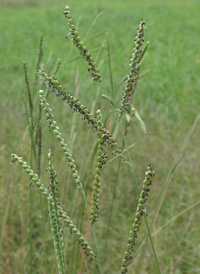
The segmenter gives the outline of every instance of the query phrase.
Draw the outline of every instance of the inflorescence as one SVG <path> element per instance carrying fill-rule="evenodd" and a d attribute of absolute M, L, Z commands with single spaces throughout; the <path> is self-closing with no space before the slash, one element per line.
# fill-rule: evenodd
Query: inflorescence
<path fill-rule="evenodd" d="M 38 79 L 38 70 L 40 69 L 40 65 L 43 57 L 43 51 L 42 47 L 43 43 L 43 36 L 42 32 L 40 36 L 39 47 L 37 57 L 36 64 L 35 73 L 34 80 L 34 84 L 36 84 Z"/>
<path fill-rule="evenodd" d="M 94 117 L 91 113 L 79 100 L 75 98 L 68 92 L 62 86 L 58 81 L 59 80 L 55 79 L 43 71 L 39 71 L 39 74 L 43 77 L 44 77 L 48 84 L 52 89 L 52 91 L 56 91 L 56 95 L 58 96 L 62 96 L 62 100 L 67 100 L 67 102 L 70 107 L 70 108 L 79 113 L 83 116 L 84 121 L 88 121 L 86 122 L 95 130 L 97 130 L 98 125 L 96 117 Z M 117 143 L 108 131 L 108 130 L 103 127 L 102 128 L 102 134 L 104 134 L 104 136 L 105 144 L 109 144 L 114 154 L 116 153 L 120 155 L 126 163 L 127 162 L 128 162 L 123 154 L 121 149 L 118 145 Z"/>
<path fill-rule="evenodd" d="M 70 34 L 72 38 L 72 41 L 75 45 L 80 51 L 81 56 L 88 62 L 88 71 L 92 71 L 92 76 L 95 82 L 96 81 L 102 82 L 102 78 L 99 71 L 96 66 L 92 57 L 89 51 L 85 46 L 77 30 L 77 28 L 70 12 L 70 9 L 67 5 L 65 8 L 64 14 L 67 19 L 68 19 L 68 23 L 70 27 Z"/>
<path fill-rule="evenodd" d="M 144 32 L 145 22 L 143 19 L 140 23 L 139 27 L 137 30 L 137 32 L 135 40 L 135 45 L 133 51 L 133 53 L 130 60 L 129 69 L 129 73 L 126 82 L 123 96 L 118 117 L 120 119 L 123 114 L 123 113 L 127 111 L 130 104 L 132 94 L 134 90 L 134 84 L 137 77 L 140 65 L 140 58 L 142 53 L 142 49 L 141 48 L 144 41 Z"/>
<path fill-rule="evenodd" d="M 145 178 L 143 182 L 143 185 L 138 204 L 136 212 L 135 219 L 130 229 L 128 242 L 126 251 L 124 257 L 122 261 L 121 272 L 121 274 L 125 274 L 128 272 L 127 268 L 130 263 L 132 259 L 132 254 L 134 250 L 135 243 L 140 226 L 141 219 L 143 215 L 143 214 L 147 214 L 145 212 L 144 205 L 147 200 L 149 190 L 151 189 L 149 188 L 152 183 L 152 178 L 155 174 L 155 173 L 152 166 L 150 165 L 149 165 L 145 174 Z"/>
<path fill-rule="evenodd" d="M 63 218 L 66 225 L 75 236 L 78 243 L 83 249 L 87 257 L 88 255 L 92 261 L 93 259 L 97 264 L 97 258 L 96 256 L 87 242 L 81 234 L 79 230 L 77 228 L 69 218 L 65 212 L 64 212 L 60 206 L 58 206 L 60 216 Z"/>
<path fill-rule="evenodd" d="M 63 239 L 61 225 L 61 216 L 59 216 L 58 211 L 58 188 L 55 186 L 59 183 L 56 178 L 57 174 L 54 168 L 53 160 L 53 156 L 50 149 L 49 148 L 48 157 L 49 165 L 48 170 L 50 175 L 49 178 L 49 186 L 51 190 L 51 199 L 48 200 L 49 215 L 53 236 L 54 245 L 58 262 L 59 273 L 65 273 L 65 266 L 63 249 L 64 249 Z"/>
<path fill-rule="evenodd" d="M 68 162 L 68 164 L 72 171 L 72 174 L 75 180 L 75 182 L 79 190 L 83 191 L 83 187 L 81 182 L 80 181 L 80 177 L 79 177 L 75 162 L 73 159 L 69 149 L 66 143 L 65 143 L 56 121 L 54 120 L 54 116 L 51 109 L 46 101 L 45 97 L 44 96 L 44 91 L 40 89 L 39 93 L 41 104 L 42 107 L 45 115 L 45 117 L 47 120 L 48 121 L 51 132 L 55 135 L 61 147 Z"/>
<path fill-rule="evenodd" d="M 94 129 L 97 129 L 97 122 L 96 120 L 90 112 L 84 105 L 80 103 L 80 101 L 73 97 L 70 93 L 66 91 L 66 89 L 62 87 L 62 85 L 57 81 L 59 80 L 55 79 L 47 74 L 43 71 L 39 71 L 40 75 L 45 78 L 50 88 L 51 86 L 52 90 L 52 91 L 56 91 L 56 93 L 57 97 L 62 96 L 62 101 L 67 100 L 67 102 L 70 108 L 79 113 L 82 115 L 83 115 L 83 119 Z"/>
<path fill-rule="evenodd" d="M 15 155 L 17 154 L 12 154 L 12 160 L 11 160 L 13 163 L 17 161 L 22 167 L 29 176 L 31 183 L 32 184 L 37 186 L 42 193 L 46 198 L 50 198 L 50 196 L 47 189 L 45 187 L 41 182 L 37 174 L 35 174 L 33 170 L 30 167 L 23 159 L 22 157 Z"/>
<path fill-rule="evenodd" d="M 61 217 L 66 225 L 66 226 L 70 228 L 70 232 L 75 235 L 76 239 L 78 243 L 83 249 L 85 254 L 90 257 L 90 259 L 95 261 L 96 262 L 97 262 L 97 258 L 96 256 L 87 242 L 75 225 L 70 218 L 63 209 L 59 203 L 58 202 L 57 207 L 59 215 L 59 220 Z M 22 157 L 15 155 L 17 154 L 12 154 L 12 162 L 16 162 L 16 161 L 22 166 L 25 171 L 29 176 L 32 183 L 37 186 L 42 193 L 47 199 L 47 200 L 52 202 L 52 196 L 41 182 L 37 174 L 35 174 L 28 164 L 24 161 Z"/>
<path fill-rule="evenodd" d="M 93 225 L 97 220 L 98 218 L 99 205 L 99 201 L 100 187 L 101 186 L 100 179 L 102 168 L 105 163 L 105 152 L 103 151 L 104 147 L 104 137 L 102 133 L 102 126 L 103 128 L 102 120 L 102 116 L 100 110 L 97 110 L 97 118 L 98 128 L 97 126 L 98 134 L 97 132 L 98 139 L 98 143 L 97 156 L 98 154 L 97 161 L 98 159 L 97 166 L 95 172 L 95 178 L 93 184 L 92 200 L 91 215 L 90 220 Z"/>

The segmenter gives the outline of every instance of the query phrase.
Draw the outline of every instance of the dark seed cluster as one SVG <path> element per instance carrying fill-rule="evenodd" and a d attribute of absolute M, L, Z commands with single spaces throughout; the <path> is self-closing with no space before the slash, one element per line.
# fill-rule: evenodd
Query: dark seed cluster
<path fill-rule="evenodd" d="M 102 82 L 102 79 L 100 73 L 95 64 L 89 51 L 85 46 L 78 32 L 75 24 L 70 12 L 70 9 L 67 5 L 65 8 L 64 14 L 67 19 L 68 19 L 68 23 L 70 28 L 70 34 L 72 38 L 71 40 L 80 51 L 81 56 L 87 61 L 89 68 L 88 66 L 88 71 L 90 71 L 92 72 L 92 76 L 95 82 L 96 81 Z"/>
<path fill-rule="evenodd" d="M 140 23 L 139 27 L 137 30 L 137 32 L 135 40 L 135 45 L 133 51 L 133 53 L 130 59 L 129 69 L 129 73 L 126 82 L 124 92 L 121 105 L 120 110 L 118 117 L 120 119 L 123 114 L 123 113 L 127 111 L 130 104 L 131 96 L 134 88 L 134 84 L 138 74 L 140 63 L 139 65 L 140 59 L 140 57 L 142 53 L 142 49 L 141 48 L 144 41 L 143 36 L 144 38 L 144 32 L 145 22 L 143 19 Z"/>
<path fill-rule="evenodd" d="M 40 75 L 45 78 L 48 83 L 48 84 L 52 89 L 52 91 L 55 91 L 57 96 L 62 96 L 62 100 L 66 100 L 70 108 L 79 113 L 83 116 L 83 120 L 87 122 L 92 128 L 97 129 L 97 122 L 96 120 L 87 108 L 82 104 L 81 104 L 79 100 L 73 97 L 70 93 L 66 91 L 66 89 L 62 87 L 62 86 L 58 81 L 58 80 L 48 75 L 43 71 L 39 71 Z"/>
<path fill-rule="evenodd" d="M 152 166 L 150 165 L 149 165 L 145 174 L 145 178 L 143 182 L 143 185 L 138 204 L 136 212 L 135 219 L 130 229 L 128 242 L 126 251 L 124 257 L 122 261 L 121 272 L 121 274 L 125 274 L 128 272 L 127 268 L 130 263 L 132 259 L 132 254 L 134 250 L 135 243 L 140 226 L 141 219 L 145 211 L 144 206 L 145 202 L 147 201 L 148 193 L 151 189 L 149 188 L 152 183 L 152 178 L 155 174 L 155 173 Z"/>

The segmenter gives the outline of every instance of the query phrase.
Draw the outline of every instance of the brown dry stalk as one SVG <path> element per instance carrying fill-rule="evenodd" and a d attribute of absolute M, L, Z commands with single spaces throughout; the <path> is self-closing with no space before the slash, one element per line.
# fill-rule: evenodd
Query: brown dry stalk
<path fill-rule="evenodd" d="M 5 270 L 4 274 L 7 274 L 8 272 L 7 267 L 8 269 L 9 257 L 9 245 L 10 239 L 9 241 L 10 235 L 11 225 L 12 213 L 12 209 L 13 201 L 11 197 L 10 204 L 9 215 L 8 222 L 8 226 L 6 238 L 6 251 L 5 266 Z M 12 195 L 13 193 L 13 187 L 12 185 L 11 194 Z"/>
<path fill-rule="evenodd" d="M 108 131 L 110 133 L 113 121 L 113 120 L 112 118 L 109 124 Z"/>

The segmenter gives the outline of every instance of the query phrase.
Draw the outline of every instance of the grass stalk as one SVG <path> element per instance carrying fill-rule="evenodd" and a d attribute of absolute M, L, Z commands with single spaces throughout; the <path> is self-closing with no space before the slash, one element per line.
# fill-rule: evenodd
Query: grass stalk
<path fill-rule="evenodd" d="M 113 99 L 114 93 L 113 81 L 112 70 L 111 61 L 110 50 L 109 35 L 110 34 L 106 33 L 106 43 L 108 62 L 109 71 L 110 81 L 111 95 Z"/>

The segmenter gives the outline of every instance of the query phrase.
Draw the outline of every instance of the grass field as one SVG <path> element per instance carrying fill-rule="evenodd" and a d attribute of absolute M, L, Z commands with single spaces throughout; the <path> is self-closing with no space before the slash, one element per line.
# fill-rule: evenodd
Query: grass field
<path fill-rule="evenodd" d="M 43 65 L 45 69 L 52 69 L 59 57 L 61 61 L 61 67 L 58 73 L 58 80 L 94 112 L 100 107 L 105 118 L 109 109 L 108 102 L 101 96 L 105 92 L 98 83 L 91 82 L 86 63 L 80 58 L 78 50 L 72 46 L 71 40 L 64 38 L 69 31 L 67 22 L 63 15 L 65 5 L 69 5 L 81 36 L 98 61 L 108 95 L 111 96 L 107 55 L 105 47 L 105 33 L 109 32 L 114 89 L 114 102 L 119 105 L 123 90 L 123 85 L 117 89 L 118 84 L 127 73 L 136 30 L 141 19 L 145 19 L 148 30 L 145 34 L 145 41 L 151 41 L 142 64 L 141 73 L 142 77 L 139 81 L 133 103 L 146 125 L 148 133 L 144 134 L 137 120 L 133 120 L 127 138 L 128 145 L 135 144 L 130 153 L 140 188 L 146 167 L 150 162 L 154 167 L 156 174 L 147 205 L 149 226 L 154 221 L 152 236 L 161 272 L 175 274 L 200 273 L 199 257 L 200 253 L 199 237 L 200 233 L 199 219 L 200 193 L 199 129 L 200 83 L 200 55 L 199 46 L 200 24 L 198 23 L 200 4 L 198 0 L 168 1 L 145 0 L 141 1 L 104 1 L 80 1 L 28 1 L 0 0 L 0 84 L 1 123 L 0 146 L 0 214 L 1 222 L 0 229 L 0 273 L 57 273 L 56 263 L 46 204 L 34 188 L 29 188 L 28 178 L 17 165 L 13 166 L 10 160 L 11 153 L 16 152 L 30 162 L 30 143 L 22 99 L 25 88 L 22 61 L 26 60 L 30 79 L 34 74 L 39 37 L 42 31 L 44 40 L 44 58 Z M 129 228 L 133 219 L 137 203 L 137 192 L 130 172 L 117 160 L 104 169 L 102 180 L 100 216 L 96 231 L 100 250 L 103 273 L 108 274 L 119 273 L 122 258 L 126 247 Z M 76 160 L 80 175 L 87 189 L 88 200 L 91 194 L 92 175 L 91 168 L 95 169 L 95 162 L 90 161 L 96 143 L 94 135 L 82 124 L 82 120 L 53 95 L 49 95 L 49 101 L 62 130 Z M 50 134 L 45 119 L 43 119 L 42 178 L 45 182 L 48 176 L 45 171 L 48 165 L 46 154 L 50 145 L 55 157 L 55 166 L 61 182 L 59 191 L 67 212 L 85 236 L 87 217 L 82 208 L 83 203 L 71 181 L 71 176 L 66 167 L 65 160 L 54 139 Z M 143 240 L 148 233 L 143 220 L 136 246 L 135 258 L 129 269 L 129 273 L 158 273 L 149 240 L 144 252 Z M 66 228 L 64 235 L 67 273 L 80 273 L 81 251 Z M 85 257 L 82 273 L 99 273 Z M 114 194 L 114 200 L 111 224 L 108 231 L 109 215 Z M 89 231 L 88 239 L 93 247 L 91 231 Z M 90 27 L 98 15 L 98 20 L 90 31 Z M 105 125 L 108 129 L 110 117 Z M 116 139 L 122 143 L 122 137 Z M 34 98 L 38 97 L 35 90 Z"/>

